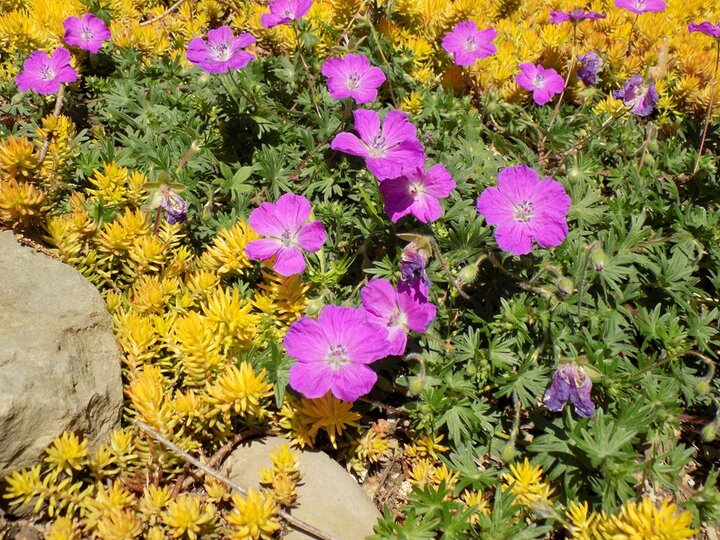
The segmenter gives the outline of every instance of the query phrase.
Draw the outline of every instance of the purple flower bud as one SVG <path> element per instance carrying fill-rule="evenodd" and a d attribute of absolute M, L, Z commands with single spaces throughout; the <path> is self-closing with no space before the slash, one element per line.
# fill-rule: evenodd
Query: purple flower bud
<path fill-rule="evenodd" d="M 615 99 L 621 99 L 625 105 L 631 109 L 631 112 L 639 116 L 646 116 L 651 114 L 658 100 L 658 96 L 654 82 L 647 85 L 644 84 L 641 74 L 636 74 L 627 81 L 622 89 L 615 90 L 612 94 Z"/>
<path fill-rule="evenodd" d="M 179 195 L 173 191 L 168 187 L 163 187 L 162 194 L 160 201 L 160 205 L 165 211 L 165 216 L 169 224 L 174 224 L 186 221 L 187 217 L 187 210 L 188 206 L 186 201 Z"/>
<path fill-rule="evenodd" d="M 418 245 L 413 241 L 405 247 L 402 254 L 400 263 L 401 273 L 401 279 L 398 285 L 398 289 L 410 290 L 414 290 L 418 296 L 427 298 L 431 282 L 428 277 L 425 269 L 428 261 L 428 257 L 425 251 L 418 247 Z"/>
<path fill-rule="evenodd" d="M 584 55 L 579 55 L 577 58 L 580 63 L 580 67 L 577 71 L 577 78 L 583 82 L 587 86 L 594 86 L 597 82 L 597 74 L 602 66 L 603 64 L 602 60 L 598 54 L 592 51 Z"/>
<path fill-rule="evenodd" d="M 592 382 L 581 367 L 574 363 L 569 363 L 559 367 L 553 377 L 552 383 L 546 392 L 543 400 L 548 410 L 555 412 L 561 411 L 569 400 L 573 405 L 576 413 L 582 417 L 592 417 L 595 407 L 591 399 Z"/>

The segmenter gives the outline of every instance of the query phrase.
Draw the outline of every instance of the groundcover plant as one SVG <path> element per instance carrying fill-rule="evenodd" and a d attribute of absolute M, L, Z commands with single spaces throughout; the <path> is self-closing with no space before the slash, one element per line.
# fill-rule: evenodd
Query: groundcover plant
<path fill-rule="evenodd" d="M 720 5 L 710 0 L 527 0 L 272 0 L 268 1 L 0 0 L 0 225 L 80 271 L 104 296 L 122 351 L 125 404 L 122 428 L 93 452 L 79 434 L 65 433 L 50 445 L 42 462 L 3 478 L 0 507 L 9 517 L 30 515 L 48 538 L 281 538 L 302 481 L 294 448 L 324 449 L 367 487 L 382 514 L 374 538 L 479 538 L 674 539 L 715 536 L 720 513 L 717 473 L 720 387 L 716 378 L 720 289 L 720 176 L 718 168 Z M 261 475 L 262 488 L 239 495 L 208 474 L 198 473 L 152 433 L 215 466 L 239 442 L 275 433 L 289 440 Z"/>

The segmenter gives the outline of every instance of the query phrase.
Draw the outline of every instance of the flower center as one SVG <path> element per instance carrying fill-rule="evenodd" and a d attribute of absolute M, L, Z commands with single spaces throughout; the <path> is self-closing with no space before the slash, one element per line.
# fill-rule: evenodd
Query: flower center
<path fill-rule="evenodd" d="M 215 60 L 220 61 L 227 61 L 231 57 L 232 51 L 228 43 L 222 43 L 220 44 L 211 46 L 211 55 Z"/>
<path fill-rule="evenodd" d="M 93 35 L 91 31 L 88 27 L 83 27 L 81 32 L 80 35 L 81 39 L 85 41 L 91 41 L 93 37 Z"/>
<path fill-rule="evenodd" d="M 464 45 L 464 49 L 467 51 L 471 52 L 476 50 L 478 46 L 478 45 L 477 41 L 475 37 L 469 36 L 466 40 Z"/>
<path fill-rule="evenodd" d="M 407 315 L 396 306 L 392 315 L 388 319 L 388 326 L 394 328 L 401 328 L 406 331 L 407 329 Z"/>
<path fill-rule="evenodd" d="M 347 349 L 341 345 L 331 346 L 329 350 L 328 355 L 326 358 L 326 362 L 336 371 L 342 367 L 349 364 L 350 360 L 348 356 Z"/>
<path fill-rule="evenodd" d="M 294 19 L 294 14 L 292 10 L 293 9 L 287 8 L 284 12 L 284 16 L 289 19 Z"/>
<path fill-rule="evenodd" d="M 296 245 L 296 241 L 295 234 L 288 230 L 284 230 L 280 238 L 281 242 L 284 247 L 293 247 Z"/>
<path fill-rule="evenodd" d="M 368 148 L 370 156 L 375 158 L 380 157 L 384 157 L 388 149 L 386 140 L 381 134 L 377 134 L 374 138 Z"/>
<path fill-rule="evenodd" d="M 54 71 L 49 64 L 47 65 L 43 65 L 40 70 L 40 75 L 43 80 L 51 80 L 55 78 L 55 73 Z"/>
<path fill-rule="evenodd" d="M 414 199 L 421 195 L 425 194 L 425 185 L 421 182 L 411 182 L 408 186 L 409 193 Z"/>
<path fill-rule="evenodd" d="M 545 82 L 544 78 L 542 74 L 537 74 L 534 79 L 533 81 L 533 85 L 537 88 L 541 88 L 543 87 Z"/>
<path fill-rule="evenodd" d="M 353 90 L 359 88 L 360 84 L 360 76 L 359 74 L 354 72 L 348 77 L 347 82 L 346 84 L 349 89 Z"/>
<path fill-rule="evenodd" d="M 514 205 L 514 220 L 519 221 L 526 223 L 532 218 L 534 214 L 532 201 L 528 200 L 525 200 L 520 203 Z"/>
<path fill-rule="evenodd" d="M 646 0 L 636 0 L 636 9 L 640 10 L 645 8 L 645 6 Z"/>

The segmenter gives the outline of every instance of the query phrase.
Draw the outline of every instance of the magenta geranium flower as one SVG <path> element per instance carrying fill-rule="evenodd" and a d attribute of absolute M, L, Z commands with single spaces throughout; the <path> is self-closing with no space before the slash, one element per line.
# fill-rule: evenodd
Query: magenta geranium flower
<path fill-rule="evenodd" d="M 543 105 L 549 102 L 554 95 L 561 93 L 564 89 L 564 81 L 556 71 L 551 68 L 547 69 L 540 65 L 535 65 L 531 63 L 524 63 L 519 66 L 521 73 L 516 77 L 516 81 L 519 86 L 525 89 L 533 92 L 533 99 L 539 105 Z"/>
<path fill-rule="evenodd" d="M 293 21 L 301 18 L 308 13 L 313 4 L 313 0 L 270 0 L 269 4 L 270 12 L 261 16 L 261 25 L 265 28 L 270 28 L 282 24 L 287 24 Z"/>
<path fill-rule="evenodd" d="M 379 180 L 398 177 L 423 165 L 426 159 L 423 147 L 417 138 L 415 126 L 409 122 L 405 113 L 398 110 L 392 110 L 387 113 L 381 126 L 378 113 L 371 110 L 354 110 L 354 127 L 360 138 L 349 132 L 344 132 L 337 134 L 331 143 L 332 149 L 364 158 L 367 166 Z"/>
<path fill-rule="evenodd" d="M 94 54 L 98 52 L 104 42 L 110 39 L 111 35 L 110 30 L 100 18 L 88 13 L 83 15 L 82 18 L 75 16 L 68 17 L 63 21 L 63 25 L 65 32 L 63 39 L 67 44 L 90 52 Z"/>
<path fill-rule="evenodd" d="M 50 58 L 45 51 L 36 50 L 32 52 L 23 64 L 23 70 L 16 76 L 16 84 L 21 92 L 33 90 L 40 94 L 53 94 L 58 92 L 61 83 L 68 83 L 76 81 L 78 77 L 77 72 L 70 65 L 70 52 L 64 48 L 58 48 Z"/>
<path fill-rule="evenodd" d="M 329 92 L 334 99 L 340 99 L 352 97 L 357 104 L 367 103 L 376 99 L 378 94 L 377 90 L 387 78 L 381 69 L 372 65 L 367 57 L 363 55 L 348 54 L 341 58 L 331 58 L 325 61 L 322 67 L 322 74 L 328 78 L 327 85 Z"/>
<path fill-rule="evenodd" d="M 329 305 L 322 310 L 317 320 L 305 316 L 292 324 L 284 338 L 286 353 L 297 361 L 290 367 L 289 378 L 290 386 L 307 398 L 319 398 L 331 391 L 336 398 L 350 402 L 369 392 L 377 381 L 377 375 L 368 365 L 387 356 L 389 344 L 385 328 L 370 322 L 365 311 L 361 309 Z"/>
<path fill-rule="evenodd" d="M 615 0 L 615 7 L 623 8 L 637 15 L 649 12 L 663 12 L 666 8 L 666 2 L 663 0 Z"/>
<path fill-rule="evenodd" d="M 658 96 L 654 81 L 648 84 L 644 84 L 641 74 L 636 74 L 627 81 L 622 89 L 614 90 L 612 93 L 614 99 L 621 99 L 625 105 L 630 108 L 631 112 L 639 116 L 646 116 L 651 114 L 658 100 Z"/>
<path fill-rule="evenodd" d="M 411 214 L 424 224 L 436 220 L 442 215 L 442 207 L 438 199 L 446 198 L 455 187 L 455 182 L 447 169 L 441 164 L 436 164 L 427 171 L 422 167 L 409 172 L 402 176 L 395 178 L 383 180 L 379 187 L 385 202 L 385 211 L 393 223 L 405 216 Z"/>
<path fill-rule="evenodd" d="M 290 193 L 286 193 L 279 198 L 276 203 L 263 203 L 251 213 L 249 220 L 250 227 L 257 233 L 266 237 L 248 243 L 244 251 L 250 259 L 265 260 L 275 256 L 274 270 L 284 276 L 288 276 L 302 273 L 306 267 L 303 251 L 318 251 L 323 245 L 326 239 L 326 231 L 320 221 L 307 222 L 311 212 L 311 205 L 305 197 Z"/>
<path fill-rule="evenodd" d="M 492 28 L 488 28 L 483 30 L 479 30 L 475 22 L 469 20 L 456 24 L 452 31 L 445 35 L 442 42 L 442 48 L 452 55 L 455 63 L 461 66 L 468 66 L 473 64 L 477 60 L 495 54 L 497 50 L 493 42 L 498 33 Z"/>
<path fill-rule="evenodd" d="M 210 30 L 206 41 L 201 38 L 195 38 L 190 41 L 187 51 L 187 59 L 192 63 L 207 72 L 215 74 L 225 73 L 231 70 L 243 69 L 255 56 L 243 49 L 253 44 L 256 40 L 250 33 L 243 33 L 234 38 L 232 29 L 225 25 L 216 29 Z"/>
<path fill-rule="evenodd" d="M 689 32 L 700 32 L 712 37 L 720 38 L 720 22 L 714 24 L 708 21 L 700 23 L 690 23 L 688 26 Z"/>
<path fill-rule="evenodd" d="M 388 333 L 389 347 L 387 351 L 387 355 L 402 355 L 405 351 L 407 343 L 407 335 L 410 330 L 414 332 L 421 333 L 425 331 L 436 316 L 436 306 L 423 299 L 419 298 L 410 291 L 397 291 L 387 279 L 372 279 L 361 291 L 361 300 L 369 321 L 386 328 Z"/>
<path fill-rule="evenodd" d="M 477 200 L 477 210 L 490 225 L 496 225 L 495 236 L 498 246 L 503 250 L 520 256 L 531 252 L 533 240 L 544 248 L 554 247 L 562 243 L 569 232 L 566 219 L 571 201 L 562 184 L 550 178 L 540 178 L 536 171 L 525 165 L 504 168 L 498 175 L 498 186 L 486 188 Z"/>
<path fill-rule="evenodd" d="M 546 392 L 543 400 L 549 411 L 560 412 L 568 402 L 572 403 L 577 414 L 582 417 L 591 417 L 594 412 L 595 406 L 591 398 L 592 382 L 581 367 L 574 363 L 569 363 L 558 368 L 554 375 L 551 385 Z"/>
<path fill-rule="evenodd" d="M 549 18 L 549 22 L 558 24 L 569 21 L 575 24 L 583 20 L 590 19 L 603 19 L 607 17 L 603 14 L 598 12 L 589 11 L 579 8 L 566 12 L 551 10 L 551 17 Z"/>

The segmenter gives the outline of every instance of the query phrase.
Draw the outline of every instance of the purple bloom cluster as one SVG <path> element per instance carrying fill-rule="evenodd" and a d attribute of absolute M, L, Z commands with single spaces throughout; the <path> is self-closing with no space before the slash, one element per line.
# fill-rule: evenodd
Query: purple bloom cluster
<path fill-rule="evenodd" d="M 311 213 L 311 205 L 305 197 L 290 193 L 286 193 L 279 198 L 276 203 L 263 203 L 250 214 L 249 224 L 255 232 L 266 237 L 246 244 L 245 253 L 250 259 L 263 260 L 275 257 L 273 269 L 281 275 L 286 276 L 302 273 L 306 267 L 303 251 L 316 252 L 322 247 L 326 239 L 326 230 L 320 221 L 307 222 Z"/>
<path fill-rule="evenodd" d="M 615 90 L 612 94 L 614 98 L 622 100 L 625 106 L 629 107 L 632 113 L 642 117 L 651 114 L 658 100 L 658 96 L 654 82 L 645 85 L 641 74 L 636 74 L 626 81 L 622 89 Z"/>
<path fill-rule="evenodd" d="M 314 0 L 270 0 L 269 4 L 270 12 L 261 16 L 261 25 L 265 28 L 271 28 L 283 24 L 287 24 L 301 18 L 307 14 L 312 6 Z"/>
<path fill-rule="evenodd" d="M 376 100 L 378 93 L 377 89 L 386 81 L 385 75 L 381 69 L 372 65 L 365 55 L 346 54 L 343 58 L 331 58 L 325 61 L 322 67 L 322 74 L 328 78 L 327 84 L 328 90 L 333 99 L 351 98 L 358 104 L 363 104 Z"/>
<path fill-rule="evenodd" d="M 592 382 L 581 367 L 574 363 L 569 363 L 558 368 L 554 375 L 551 385 L 546 392 L 543 400 L 546 406 L 550 411 L 557 412 L 561 411 L 568 402 L 572 403 L 577 414 L 582 417 L 592 417 L 595 407 L 591 398 Z"/>
<path fill-rule="evenodd" d="M 551 17 L 549 18 L 549 22 L 557 24 L 563 23 L 569 21 L 575 24 L 587 19 L 603 19 L 607 17 L 604 14 L 583 9 L 579 8 L 566 12 L 551 10 Z"/>
<path fill-rule="evenodd" d="M 597 75 L 603 64 L 602 60 L 598 54 L 592 51 L 591 51 L 583 55 L 579 55 L 577 58 L 580 66 L 576 74 L 579 80 L 581 80 L 586 86 L 594 86 L 597 82 Z"/>
<path fill-rule="evenodd" d="M 442 48 L 449 53 L 453 55 L 454 62 L 458 65 L 463 66 L 470 66 L 478 60 L 489 56 L 496 53 L 497 50 L 492 41 L 497 37 L 497 32 L 492 28 L 488 28 L 483 30 L 479 30 L 476 23 L 468 20 L 457 24 L 452 31 L 444 36 L 442 43 Z"/>
<path fill-rule="evenodd" d="M 206 41 L 201 38 L 195 38 L 190 41 L 187 51 L 187 59 L 208 73 L 219 74 L 243 68 L 255 57 L 244 49 L 256 42 L 255 38 L 250 33 L 242 33 L 235 38 L 231 29 L 225 25 L 216 29 L 210 30 Z"/>
<path fill-rule="evenodd" d="M 568 234 L 567 215 L 571 202 L 562 184 L 550 178 L 540 178 L 536 171 L 524 165 L 504 168 L 498 175 L 498 186 L 486 188 L 477 200 L 477 210 L 490 225 L 496 225 L 495 238 L 500 248 L 516 255 L 523 255 L 531 252 L 533 240 L 544 248 L 554 247 L 561 244 Z"/>
<path fill-rule="evenodd" d="M 554 69 L 547 69 L 540 65 L 535 65 L 531 63 L 524 63 L 519 66 L 521 72 L 516 78 L 516 82 L 520 87 L 533 92 L 533 99 L 539 105 L 543 105 L 549 102 L 553 96 L 563 92 L 564 88 L 564 81 Z"/>

